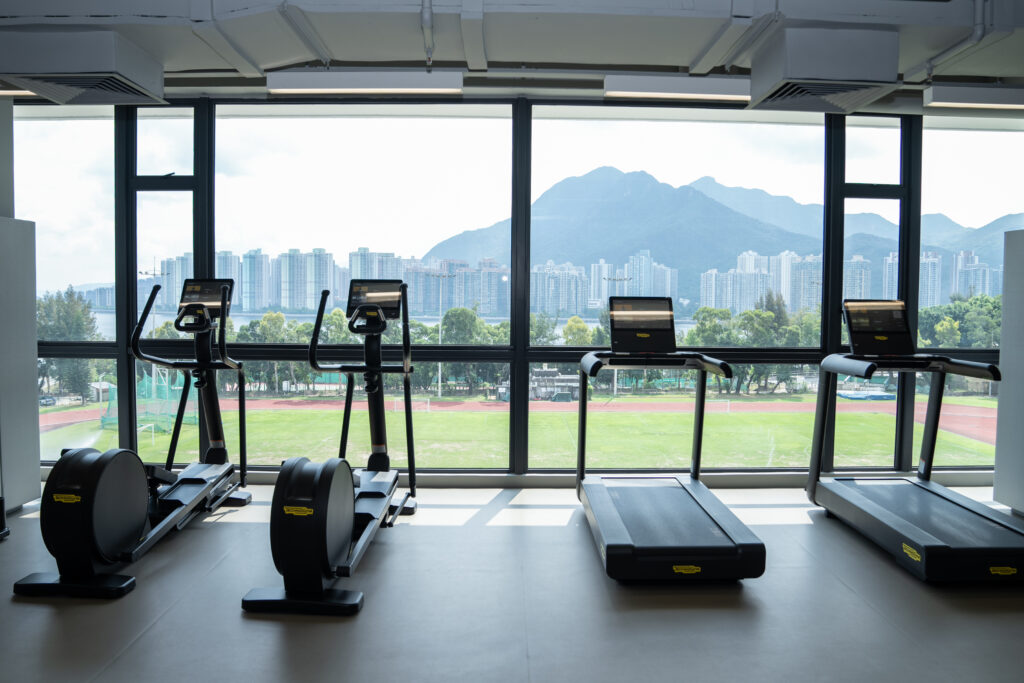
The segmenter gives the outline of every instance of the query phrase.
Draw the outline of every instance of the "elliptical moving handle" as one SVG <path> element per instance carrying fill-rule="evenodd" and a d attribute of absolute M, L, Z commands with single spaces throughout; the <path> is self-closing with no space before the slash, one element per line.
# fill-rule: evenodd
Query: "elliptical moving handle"
<path fill-rule="evenodd" d="M 409 326 L 407 295 L 408 285 L 403 282 L 400 286 L 400 295 L 402 314 L 402 364 L 404 374 L 408 375 L 412 373 L 411 356 L 411 346 Z"/>
<path fill-rule="evenodd" d="M 229 286 L 223 285 L 221 289 L 221 304 L 220 309 L 221 313 L 218 334 L 218 340 L 217 344 L 220 357 L 222 362 L 230 368 L 241 372 L 241 363 L 230 358 L 227 353 L 226 342 L 226 321 L 228 308 Z"/>
<path fill-rule="evenodd" d="M 132 354 L 138 359 L 166 367 L 177 368 L 181 367 L 181 361 L 174 361 L 151 355 L 142 351 L 140 344 L 140 340 L 144 330 L 144 326 L 153 307 L 157 295 L 161 288 L 159 284 L 153 286 L 153 288 L 141 315 L 133 332 L 130 343 Z"/>
<path fill-rule="evenodd" d="M 308 357 L 310 365 L 316 370 L 325 371 L 337 371 L 341 369 L 341 364 L 332 364 L 324 365 L 319 362 L 317 356 L 317 350 L 328 297 L 330 296 L 330 290 L 325 289 L 321 293 L 321 298 L 308 351 Z"/>

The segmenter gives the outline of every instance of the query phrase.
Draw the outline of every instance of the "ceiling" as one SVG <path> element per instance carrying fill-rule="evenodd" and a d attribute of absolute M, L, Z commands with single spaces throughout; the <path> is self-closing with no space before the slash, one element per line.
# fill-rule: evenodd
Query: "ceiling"
<path fill-rule="evenodd" d="M 113 32 L 149 55 L 163 72 L 163 98 L 206 96 L 268 98 L 266 74 L 294 68 L 456 70 L 465 74 L 465 97 L 525 95 L 601 97 L 605 74 L 667 74 L 748 79 L 766 45 L 787 29 L 808 28 L 819 32 L 815 47 L 790 57 L 783 70 L 807 71 L 832 50 L 829 30 L 852 29 L 898 36 L 891 87 L 861 108 L 880 110 L 919 109 L 922 88 L 933 81 L 988 83 L 1004 87 L 1024 87 L 1024 0 L 619 0 L 276 0 L 90 0 L 4 0 L 0 9 L 0 74 L 12 73 L 3 56 L 3 37 L 21 33 L 59 68 L 64 34 L 87 31 Z M 856 52 L 839 57 L 855 67 L 860 60 Z M 80 57 L 68 49 L 68 71 Z M 862 53 L 866 59 L 873 49 L 868 43 Z"/>

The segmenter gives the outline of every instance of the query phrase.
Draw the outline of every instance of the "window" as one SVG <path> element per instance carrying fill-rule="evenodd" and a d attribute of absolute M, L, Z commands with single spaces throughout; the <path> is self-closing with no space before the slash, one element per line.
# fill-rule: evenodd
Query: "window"
<path fill-rule="evenodd" d="M 1019 119 L 990 119 L 928 116 L 924 120 L 922 190 L 922 248 L 919 287 L 919 329 L 922 343 L 934 348 L 959 348 L 990 349 L 999 347 L 1003 263 L 1003 232 L 1024 227 L 1024 200 L 1020 195 L 1018 161 L 1024 153 L 1024 126 Z"/>
<path fill-rule="evenodd" d="M 938 433 L 932 463 L 935 468 L 973 466 L 993 467 L 994 463 L 998 400 L 998 383 L 955 375 L 947 375 L 941 409 Z M 916 373 L 916 389 L 913 461 L 916 467 L 919 460 L 926 411 L 931 383 L 936 376 L 930 373 Z"/>
<path fill-rule="evenodd" d="M 144 107 L 138 109 L 137 138 L 137 175 L 150 175 L 159 176 L 170 175 L 189 176 L 193 174 L 193 110 L 188 108 Z"/>
<path fill-rule="evenodd" d="M 117 385 L 114 361 L 109 359 L 69 358 L 45 358 L 39 358 L 39 378 L 40 384 L 39 407 L 40 455 L 43 460 L 56 460 L 64 448 L 93 447 L 101 452 L 118 446 L 118 434 L 116 402 Z"/>
<path fill-rule="evenodd" d="M 436 363 L 417 363 L 412 377 L 413 397 L 412 403 L 416 462 L 418 468 L 507 468 L 509 438 L 508 365 L 496 363 L 443 363 L 439 390 Z M 305 362 L 273 361 L 245 361 L 244 366 L 247 382 L 246 400 L 247 454 L 249 464 L 277 466 L 289 457 L 302 456 L 319 461 L 338 455 L 343 420 L 346 379 L 335 373 L 317 373 Z M 392 466 L 407 467 L 407 446 L 402 388 L 400 375 L 385 375 L 385 405 L 387 434 Z M 355 467 L 365 467 L 370 451 L 369 422 L 361 375 L 356 375 L 346 456 Z M 237 462 L 238 427 L 237 374 L 221 370 L 218 386 L 229 454 Z"/>
<path fill-rule="evenodd" d="M 241 331 L 260 321 L 269 313 L 283 312 L 289 326 L 313 321 L 323 290 L 329 290 L 328 310 L 345 307 L 350 280 L 358 278 L 397 278 L 408 283 L 414 344 L 507 344 L 510 294 L 511 108 L 505 105 L 453 106 L 444 105 L 262 106 L 234 105 L 217 107 L 217 275 L 236 279 L 234 316 Z M 307 343 L 307 337 L 276 340 Z"/>
<path fill-rule="evenodd" d="M 531 342 L 536 345 L 608 346 L 606 302 L 611 295 L 668 296 L 673 300 L 679 342 L 688 346 L 817 346 L 820 326 L 823 176 L 823 130 L 820 116 L 768 117 L 739 112 L 605 107 L 534 107 L 530 277 Z"/>
<path fill-rule="evenodd" d="M 847 183 L 890 184 L 900 184 L 901 170 L 900 147 L 901 135 L 899 119 L 894 117 L 881 117 L 851 116 L 846 118 L 846 145 L 845 174 Z"/>
<path fill-rule="evenodd" d="M 114 128 L 112 107 L 73 107 L 17 106 L 14 110 L 15 217 L 36 222 L 36 259 L 38 310 L 37 322 L 39 339 L 49 341 L 82 341 L 113 340 L 115 333 L 114 307 Z"/>
<path fill-rule="evenodd" d="M 816 366 L 730 363 L 735 376 L 730 380 L 709 375 L 707 381 L 702 456 L 702 467 L 775 468 L 806 468 L 809 458 L 818 375 Z M 604 371 L 590 380 L 587 425 L 587 469 L 652 469 L 687 470 L 691 463 L 697 372 L 652 369 L 645 371 Z M 533 364 L 530 375 L 530 421 L 531 467 L 569 468 L 576 467 L 578 431 L 578 364 Z"/>

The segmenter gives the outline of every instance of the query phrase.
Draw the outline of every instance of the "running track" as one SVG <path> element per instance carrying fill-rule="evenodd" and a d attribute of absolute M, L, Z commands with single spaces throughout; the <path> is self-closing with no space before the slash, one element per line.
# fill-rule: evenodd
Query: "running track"
<path fill-rule="evenodd" d="M 940 423 L 942 429 L 989 444 L 995 444 L 997 409 L 986 407 L 946 404 L 943 408 Z M 706 405 L 707 413 L 741 412 L 760 413 L 814 413 L 814 403 L 724 401 L 711 396 Z M 693 410 L 694 401 L 664 402 L 605 402 L 599 399 L 589 403 L 588 412 L 688 412 Z M 247 401 L 247 411 L 268 410 L 339 409 L 344 405 L 341 400 L 251 399 Z M 44 432 L 82 422 L 99 419 L 106 408 L 44 413 L 39 416 L 40 431 Z M 442 401 L 430 403 L 430 412 L 461 411 L 488 412 L 508 412 L 508 403 L 489 401 Z M 866 401 L 855 403 L 838 403 L 837 408 L 840 413 L 877 413 L 895 415 L 896 401 Z M 555 403 L 545 401 L 531 401 L 530 410 L 541 412 L 577 412 L 577 402 Z M 915 422 L 923 425 L 926 406 L 919 400 L 915 405 Z M 237 400 L 225 399 L 220 402 L 223 411 L 237 410 Z M 353 410 L 366 410 L 366 402 L 353 401 Z M 423 409 L 423 405 L 414 401 L 414 409 Z M 388 398 L 388 407 L 394 405 L 395 398 Z"/>

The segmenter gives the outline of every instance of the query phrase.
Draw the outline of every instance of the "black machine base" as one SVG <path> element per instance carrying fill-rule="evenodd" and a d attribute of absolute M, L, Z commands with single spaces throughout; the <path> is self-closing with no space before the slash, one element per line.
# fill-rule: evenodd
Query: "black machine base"
<path fill-rule="evenodd" d="M 707 581 L 732 581 L 762 576 L 765 569 L 766 555 L 764 543 L 751 531 L 702 482 L 686 477 L 592 477 L 583 480 L 579 494 L 597 547 L 608 577 L 625 582 L 664 582 L 687 583 Z"/>
<path fill-rule="evenodd" d="M 58 573 L 49 572 L 32 574 L 14 583 L 13 590 L 16 595 L 36 597 L 57 596 L 110 599 L 122 597 L 133 590 L 136 584 L 134 576 L 107 574 L 76 578 L 63 581 Z"/>
<path fill-rule="evenodd" d="M 242 600 L 242 607 L 246 612 L 285 614 L 307 614 L 331 616 L 350 616 L 359 612 L 363 604 L 363 592 L 335 589 L 325 589 L 322 594 L 297 596 L 288 594 L 283 588 L 257 588 L 251 590 Z"/>

